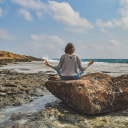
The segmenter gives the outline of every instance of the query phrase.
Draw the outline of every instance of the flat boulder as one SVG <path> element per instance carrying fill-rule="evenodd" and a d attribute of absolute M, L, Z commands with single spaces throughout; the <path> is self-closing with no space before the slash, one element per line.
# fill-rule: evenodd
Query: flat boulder
<path fill-rule="evenodd" d="M 81 78 L 77 80 L 60 80 L 58 75 L 50 77 L 48 81 L 46 82 L 45 83 L 46 88 L 54 95 L 61 100 L 71 107 L 82 113 L 89 114 L 95 114 L 109 112 L 115 110 L 123 109 L 128 107 L 128 75 L 124 75 L 116 77 L 112 77 L 106 74 L 98 73 L 92 73 L 90 74 L 81 76 Z"/>

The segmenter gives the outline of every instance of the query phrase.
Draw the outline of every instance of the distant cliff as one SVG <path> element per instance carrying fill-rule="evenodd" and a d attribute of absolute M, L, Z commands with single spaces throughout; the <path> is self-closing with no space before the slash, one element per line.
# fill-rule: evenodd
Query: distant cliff
<path fill-rule="evenodd" d="M 39 58 L 37 58 L 30 56 L 15 54 L 10 52 L 4 51 L 0 51 L 0 65 L 5 65 L 9 63 L 20 62 L 25 62 L 38 61 L 43 61 L 43 59 Z"/>

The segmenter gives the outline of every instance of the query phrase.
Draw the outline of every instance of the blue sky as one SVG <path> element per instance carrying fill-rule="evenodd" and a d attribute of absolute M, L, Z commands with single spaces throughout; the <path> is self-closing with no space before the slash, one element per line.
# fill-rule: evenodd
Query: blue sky
<path fill-rule="evenodd" d="M 39 57 L 60 58 L 61 55 L 64 54 L 63 49 L 67 43 L 72 42 L 75 46 L 76 51 L 74 52 L 81 58 L 95 58 L 93 59 L 101 58 L 105 59 L 109 58 L 111 59 L 116 58 L 123 59 L 127 59 L 128 51 L 128 0 L 57 0 L 53 1 L 49 0 L 0 0 L 0 50 L 13 52 L 19 54 L 31 55 L 32 56 Z"/>

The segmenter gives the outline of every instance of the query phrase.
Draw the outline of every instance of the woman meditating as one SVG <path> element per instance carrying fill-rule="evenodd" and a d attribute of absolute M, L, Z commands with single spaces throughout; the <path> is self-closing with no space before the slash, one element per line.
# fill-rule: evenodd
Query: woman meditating
<path fill-rule="evenodd" d="M 65 48 L 65 54 L 61 56 L 58 66 L 53 66 L 48 63 L 48 62 L 47 60 L 45 64 L 56 70 L 62 80 L 72 80 L 79 79 L 82 74 L 83 74 L 85 69 L 87 69 L 90 65 L 94 63 L 94 61 L 93 60 L 89 62 L 86 66 L 82 66 L 81 63 L 81 61 L 79 57 L 73 54 L 75 50 L 75 48 L 73 44 L 72 43 L 68 43 Z"/>

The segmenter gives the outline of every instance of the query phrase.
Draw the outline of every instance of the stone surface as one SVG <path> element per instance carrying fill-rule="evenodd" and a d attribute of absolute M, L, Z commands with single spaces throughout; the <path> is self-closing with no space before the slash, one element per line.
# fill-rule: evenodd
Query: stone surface
<path fill-rule="evenodd" d="M 25 112 L 17 112 L 13 113 L 9 121 L 4 123 L 0 124 L 0 128 L 14 128 L 18 126 L 20 128 L 127 128 L 128 126 L 128 109 L 121 110 L 103 114 L 90 115 L 86 114 L 82 114 L 69 106 L 62 102 L 58 102 L 54 101 L 56 102 L 51 102 L 47 104 L 46 103 L 46 108 L 36 113 L 30 114 L 29 112 L 29 114 Z M 6 117 L 6 115 L 0 115 L 0 119 L 4 117 Z"/>
<path fill-rule="evenodd" d="M 58 76 L 52 77 L 46 82 L 45 83 L 46 88 L 54 95 L 58 98 L 65 102 L 65 103 L 78 111 L 82 113 L 91 114 L 95 114 L 109 112 L 115 110 L 126 108 L 128 107 L 128 75 L 124 75 L 117 77 L 112 77 L 106 74 L 98 73 L 94 73 L 86 75 L 85 75 L 80 78 L 81 79 L 75 80 L 67 80 L 69 81 L 64 80 L 60 80 Z"/>
<path fill-rule="evenodd" d="M 62 102 L 59 103 L 53 102 L 46 104 L 46 108 L 41 111 L 38 112 L 31 115 L 28 115 L 24 113 L 19 113 L 13 114 L 10 120 L 11 120 L 13 125 L 11 126 L 15 126 L 19 125 L 22 128 L 127 128 L 128 126 L 128 109 L 117 111 L 111 112 L 109 113 L 92 115 L 82 114 Z M 5 128 L 9 128 L 7 127 L 2 127 Z M 13 127 L 8 127 L 11 128 Z M 1 124 L 0 127 L 1 128 Z"/>
<path fill-rule="evenodd" d="M 15 111 L 9 119 L 6 117 L 10 115 L 9 113 L 8 115 L 8 111 L 5 111 L 5 113 L 0 114 L 0 122 L 4 117 L 6 121 L 7 122 L 0 123 L 0 128 L 127 128 L 128 126 L 128 109 L 125 109 L 102 114 L 97 114 L 93 115 L 83 114 L 77 111 L 68 105 L 58 100 L 53 102 L 47 102 L 49 103 L 45 104 L 45 109 L 44 109 L 40 111 L 36 111 L 33 113 L 28 113 L 23 109 L 21 109 L 25 111 Z M 5 71 L 0 72 L 0 80 L 4 80 L 0 82 L 0 88 L 4 89 L 3 82 L 5 79 L 9 84 L 9 80 L 11 83 L 10 85 L 6 84 L 4 85 L 7 85 L 6 88 L 17 88 L 18 86 L 17 84 L 19 80 L 19 84 L 21 79 L 23 82 L 25 79 L 29 79 L 29 81 L 35 81 L 35 85 L 36 84 L 38 83 L 36 81 L 40 80 L 39 84 L 43 85 L 44 84 L 43 80 L 45 81 L 47 80 L 45 74 L 43 74 L 43 72 L 31 74 L 26 74 L 22 73 L 12 72 L 8 70 L 3 70 Z M 4 96 L 0 96 L 2 100 L 2 102 L 0 100 L 0 107 L 2 103 L 6 103 L 5 104 L 6 107 L 7 103 L 9 105 L 15 105 L 13 104 L 22 105 L 21 101 L 25 103 L 25 101 L 29 100 L 29 96 L 31 99 L 31 95 L 36 95 L 40 93 L 41 87 L 40 85 L 36 86 L 35 87 L 34 82 L 32 82 L 32 86 L 31 87 L 29 82 L 29 88 L 31 88 L 30 94 L 26 91 L 21 91 L 21 94 L 12 94 Z M 95 80 L 100 81 L 104 79 L 107 79 L 111 81 L 113 80 L 113 83 L 118 80 L 115 80 L 115 77 L 111 77 L 107 75 L 97 74 L 98 73 L 94 74 L 91 74 L 81 77 L 81 80 Z M 60 81 L 58 76 L 56 77 L 51 77 L 50 80 Z M 21 85 L 27 88 L 27 80 L 24 84 Z M 17 110 L 17 107 L 11 107 L 9 111 L 13 109 L 12 108 Z M 42 89 L 47 93 L 47 89 L 45 90 L 44 86 Z M 123 74 L 122 79 L 126 78 Z M 29 110 L 32 107 L 30 104 L 30 108 L 28 106 Z M 121 77 L 117 79 L 120 81 Z M 10 87 L 7 87 L 11 85 L 14 85 Z M 3 111 L 3 109 L 0 110 Z"/>
<path fill-rule="evenodd" d="M 44 85 L 45 81 L 49 78 L 49 75 L 42 72 L 36 73 L 30 73 L 26 74 L 24 73 L 20 73 L 8 70 L 4 70 L 0 71 L 0 108 L 3 108 L 7 106 L 14 106 L 21 105 L 27 103 L 28 103 L 34 99 L 31 97 L 43 96 L 44 92 L 48 91 L 47 90 Z"/>

